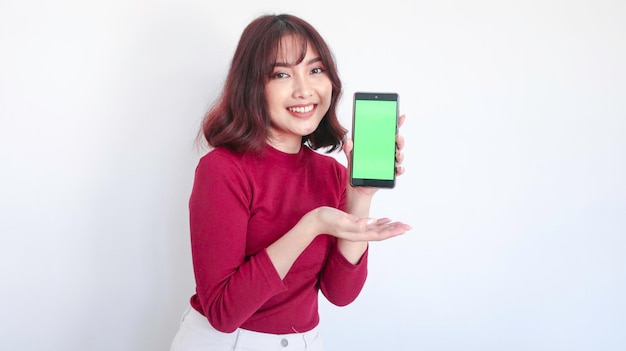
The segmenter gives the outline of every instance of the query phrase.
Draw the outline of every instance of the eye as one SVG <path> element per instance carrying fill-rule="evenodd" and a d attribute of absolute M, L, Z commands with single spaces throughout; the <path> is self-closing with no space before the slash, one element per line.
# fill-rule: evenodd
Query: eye
<path fill-rule="evenodd" d="M 325 69 L 321 67 L 315 67 L 317 68 L 313 68 L 311 71 L 312 74 L 320 74 L 325 72 Z"/>
<path fill-rule="evenodd" d="M 280 79 L 287 78 L 290 76 L 287 73 L 283 72 L 275 72 L 269 77 L 272 79 Z"/>

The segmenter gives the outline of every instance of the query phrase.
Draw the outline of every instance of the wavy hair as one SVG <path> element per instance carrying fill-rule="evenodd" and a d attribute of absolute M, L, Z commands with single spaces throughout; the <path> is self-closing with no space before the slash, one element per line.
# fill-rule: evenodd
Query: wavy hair
<path fill-rule="evenodd" d="M 328 147 L 327 153 L 340 149 L 347 131 L 339 123 L 336 112 L 337 104 L 342 92 L 342 86 L 338 74 L 334 57 L 328 46 L 318 31 L 305 21 L 295 16 L 287 14 L 267 15 L 256 18 L 244 29 L 233 57 L 231 65 L 221 94 L 204 117 L 201 127 L 201 133 L 211 147 L 224 147 L 237 152 L 246 152 L 261 153 L 268 139 L 270 120 L 264 90 L 267 79 L 271 74 L 276 62 L 281 38 L 292 34 L 300 43 L 299 63 L 304 59 L 308 45 L 312 45 L 318 52 L 332 85 L 331 103 L 329 109 L 314 132 L 302 138 L 302 142 L 314 149 Z"/>

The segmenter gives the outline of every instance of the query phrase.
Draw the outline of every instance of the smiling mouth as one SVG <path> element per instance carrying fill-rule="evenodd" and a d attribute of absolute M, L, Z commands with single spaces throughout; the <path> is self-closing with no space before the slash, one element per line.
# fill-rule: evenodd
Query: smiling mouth
<path fill-rule="evenodd" d="M 301 107 L 291 107 L 287 108 L 289 111 L 297 113 L 307 113 L 313 110 L 316 105 L 314 104 L 310 104 L 312 105 L 309 105 Z"/>

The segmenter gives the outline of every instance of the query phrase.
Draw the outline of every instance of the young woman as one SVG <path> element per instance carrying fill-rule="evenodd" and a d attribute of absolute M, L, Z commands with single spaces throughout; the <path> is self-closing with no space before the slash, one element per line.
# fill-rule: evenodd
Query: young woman
<path fill-rule="evenodd" d="M 327 153 L 342 148 L 347 156 L 351 150 L 351 141 L 344 141 L 346 130 L 337 122 L 336 109 L 341 92 L 341 84 L 331 52 L 319 33 L 302 19 L 290 15 L 260 16 L 246 27 L 235 52 L 222 94 L 205 118 L 202 129 L 206 141 L 213 149 L 200 159 L 189 204 L 192 252 L 196 289 L 172 345 L 172 350 L 323 350 L 318 333 L 318 290 L 333 304 L 341 306 L 351 303 L 360 292 L 366 279 L 368 241 L 388 239 L 411 229 L 406 224 L 385 219 L 370 220 L 369 211 L 375 188 L 352 188 L 348 183 L 346 168 L 333 158 L 314 151 L 325 148 Z M 403 140 L 398 137 L 397 163 L 401 163 Z M 403 173 L 399 165 L 396 173 Z"/>

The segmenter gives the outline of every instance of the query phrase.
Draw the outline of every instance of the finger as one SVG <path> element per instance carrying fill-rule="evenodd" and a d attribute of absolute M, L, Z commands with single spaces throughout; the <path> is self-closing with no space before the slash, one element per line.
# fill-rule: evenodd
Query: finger
<path fill-rule="evenodd" d="M 386 218 L 381 218 L 376 220 L 375 223 L 375 224 L 379 225 L 383 225 L 391 222 L 391 219 L 384 217 Z"/>
<path fill-rule="evenodd" d="M 355 242 L 372 241 L 380 241 L 404 234 L 412 228 L 404 223 L 399 222 L 387 223 L 388 219 L 381 219 L 377 221 L 381 221 L 386 222 L 383 224 L 374 224 L 367 228 L 367 231 L 347 231 L 343 233 L 342 238 Z"/>
<path fill-rule="evenodd" d="M 374 224 L 378 221 L 376 219 L 372 218 L 361 218 L 357 220 L 357 223 L 359 226 L 360 231 L 364 232 L 365 231 L 366 231 L 369 226 L 376 225 Z"/>
<path fill-rule="evenodd" d="M 403 135 L 399 134 L 397 134 L 396 137 L 396 148 L 397 150 L 401 150 L 404 148 L 405 144 L 405 139 Z"/>
<path fill-rule="evenodd" d="M 406 233 L 411 227 L 403 223 L 399 222 L 394 222 L 392 223 L 388 223 L 379 227 L 377 234 L 380 240 L 384 240 L 393 237 Z"/>
<path fill-rule="evenodd" d="M 353 141 L 349 139 L 344 142 L 343 146 L 343 150 L 347 161 L 347 166 L 348 174 L 352 173 L 351 172 L 351 152 L 353 148 Z"/>
<path fill-rule="evenodd" d="M 347 139 L 344 143 L 343 146 L 343 150 L 347 157 L 348 156 L 352 150 L 353 146 L 353 142 L 351 139 Z"/>
<path fill-rule="evenodd" d="M 404 168 L 402 165 L 402 163 L 404 159 L 404 153 L 400 151 L 397 151 L 396 154 L 395 171 L 396 175 L 400 175 L 403 174 L 405 169 Z"/>
<path fill-rule="evenodd" d="M 399 116 L 398 121 L 398 127 L 401 127 L 403 125 L 406 118 L 407 117 L 403 114 Z"/>
<path fill-rule="evenodd" d="M 396 152 L 395 161 L 397 166 L 398 166 L 403 162 L 404 158 L 404 153 L 400 151 L 398 151 Z"/>
<path fill-rule="evenodd" d="M 366 232 L 361 238 L 370 241 L 381 241 L 389 239 L 406 233 L 406 230 L 400 227 L 394 227 L 386 227 L 383 229 L 379 228 L 378 230 L 374 230 Z"/>

